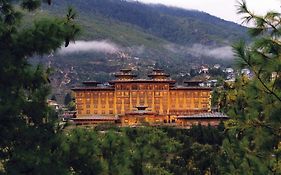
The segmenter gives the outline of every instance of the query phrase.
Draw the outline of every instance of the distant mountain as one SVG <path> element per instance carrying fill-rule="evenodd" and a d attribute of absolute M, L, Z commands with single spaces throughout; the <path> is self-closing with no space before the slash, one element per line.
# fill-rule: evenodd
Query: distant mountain
<path fill-rule="evenodd" d="M 133 1 L 115 0 L 86 0 L 82 1 L 74 0 L 61 0 L 59 1 L 54 1 L 56 7 L 60 8 L 70 6 L 75 7 L 81 16 L 86 16 L 93 19 L 98 16 L 104 18 L 133 25 L 147 33 L 174 43 L 188 45 L 195 43 L 210 45 L 218 45 L 229 44 L 241 38 L 246 37 L 246 28 L 231 22 L 226 21 L 210 15 L 206 13 L 192 10 L 188 10 L 160 5 L 148 5 Z"/>
<path fill-rule="evenodd" d="M 82 26 L 82 33 L 77 43 L 76 47 L 72 46 L 50 56 L 32 60 L 35 62 L 47 63 L 56 69 L 53 78 L 53 86 L 56 93 L 60 93 L 83 80 L 89 80 L 106 81 L 112 78 L 112 73 L 123 67 L 129 67 L 141 73 L 140 76 L 144 75 L 154 67 L 162 68 L 172 75 L 173 78 L 182 80 L 189 78 L 189 73 L 192 67 L 197 67 L 203 64 L 228 64 L 232 56 L 231 45 L 242 38 L 247 40 L 247 28 L 232 22 L 226 21 L 203 12 L 183 9 L 161 5 L 151 5 L 140 3 L 135 1 L 115 0 L 59 0 L 54 2 L 53 6 L 46 6 L 39 12 L 31 16 L 32 18 L 53 15 L 64 15 L 68 6 L 74 7 L 78 13 L 77 22 Z"/>

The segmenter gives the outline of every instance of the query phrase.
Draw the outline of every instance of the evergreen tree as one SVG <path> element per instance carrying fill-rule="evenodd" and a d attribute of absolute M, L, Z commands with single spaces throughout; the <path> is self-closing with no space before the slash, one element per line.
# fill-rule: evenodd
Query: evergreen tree
<path fill-rule="evenodd" d="M 55 95 L 54 94 L 51 96 L 51 100 L 57 101 L 55 100 L 57 100 Z"/>
<path fill-rule="evenodd" d="M 130 167 L 134 175 L 140 175 L 148 174 L 155 175 L 160 175 L 172 174 L 167 167 L 170 163 L 171 160 L 176 152 L 181 146 L 179 142 L 172 138 L 168 137 L 167 133 L 161 130 L 156 128 L 145 127 L 143 128 L 131 129 L 127 129 L 126 132 L 130 141 L 130 145 L 131 165 Z"/>
<path fill-rule="evenodd" d="M 246 3 L 242 1 L 239 8 L 239 13 L 245 14 L 245 21 L 254 23 L 256 26 L 250 29 L 250 33 L 253 37 L 253 42 L 249 46 L 243 42 L 234 45 L 234 50 L 238 61 L 238 65 L 242 68 L 247 67 L 254 73 L 254 77 L 250 79 L 244 76 L 240 77 L 235 83 L 227 86 L 228 90 L 223 96 L 223 103 L 224 109 L 232 118 L 226 122 L 227 137 L 224 141 L 223 146 L 224 156 L 222 173 L 227 174 L 281 174 L 281 168 L 280 156 L 281 150 L 281 83 L 281 64 L 280 60 L 281 56 L 281 43 L 280 39 L 281 33 L 281 14 L 277 12 L 269 12 L 264 16 L 259 16 L 248 10 Z"/>
<path fill-rule="evenodd" d="M 30 26 L 22 26 L 22 20 L 23 14 L 38 9 L 41 4 L 41 0 L 21 0 L 17 1 L 7 0 L 1 0 L 0 3 L 0 101 L 0 159 L 4 167 L 3 172 L 10 174 L 59 174 L 63 173 L 59 163 L 55 163 L 56 156 L 53 154 L 56 150 L 56 144 L 52 141 L 55 136 L 54 121 L 52 110 L 47 106 L 46 101 L 49 94 L 49 81 L 48 76 L 51 70 L 45 69 L 40 65 L 36 66 L 29 65 L 29 58 L 36 55 L 50 54 L 60 47 L 64 42 L 66 47 L 70 41 L 73 41 L 79 30 L 74 21 L 75 13 L 70 9 L 65 18 L 50 18 L 38 19 Z M 15 3 L 20 3 L 22 9 L 17 8 Z M 52 0 L 48 0 L 49 5 Z"/>
<path fill-rule="evenodd" d="M 66 106 L 73 100 L 71 94 L 72 93 L 67 93 L 64 98 L 64 103 Z"/>

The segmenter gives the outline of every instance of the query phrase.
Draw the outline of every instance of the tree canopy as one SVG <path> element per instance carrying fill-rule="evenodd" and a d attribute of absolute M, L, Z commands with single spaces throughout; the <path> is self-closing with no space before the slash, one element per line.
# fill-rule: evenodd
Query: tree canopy
<path fill-rule="evenodd" d="M 139 175 L 150 174 L 281 174 L 280 156 L 281 152 L 281 103 L 281 61 L 281 45 L 280 41 L 281 29 L 281 14 L 276 12 L 269 12 L 264 16 L 258 16 L 248 10 L 246 3 L 242 1 L 238 12 L 245 14 L 245 22 L 254 22 L 255 26 L 249 31 L 255 41 L 249 45 L 242 41 L 234 46 L 238 65 L 242 68 L 247 67 L 254 73 L 253 77 L 240 76 L 234 84 L 225 84 L 223 93 L 217 92 L 221 110 L 227 113 L 232 118 L 216 127 L 194 126 L 188 130 L 172 128 L 141 127 L 137 128 L 120 128 L 108 127 L 107 129 L 79 128 L 60 130 L 56 120 L 56 114 L 47 106 L 46 99 L 50 92 L 49 79 L 50 69 L 39 65 L 31 65 L 28 60 L 35 55 L 50 54 L 62 46 L 68 46 L 69 42 L 74 41 L 80 29 L 75 22 L 75 12 L 70 8 L 64 18 L 49 18 L 36 19 L 31 26 L 22 26 L 22 16 L 39 8 L 43 1 L 37 0 L 0 0 L 0 134 L 0 174 L 135 174 Z M 47 0 L 43 2 L 50 4 L 51 0 Z"/>
<path fill-rule="evenodd" d="M 277 12 L 269 12 L 263 16 L 259 16 L 248 10 L 246 2 L 242 1 L 237 12 L 244 14 L 245 23 L 252 22 L 255 26 L 249 31 L 254 40 L 251 44 L 247 44 L 241 41 L 233 46 L 235 54 L 237 58 L 237 65 L 241 68 L 248 68 L 254 73 L 253 77 L 242 76 L 236 80 L 234 84 L 225 84 L 226 91 L 221 94 L 220 103 L 223 110 L 229 114 L 232 118 L 226 122 L 226 138 L 223 143 L 223 150 L 226 157 L 226 165 L 224 171 L 230 174 L 281 174 L 280 156 L 281 150 L 281 83 L 281 79 L 280 75 L 281 71 L 281 45 L 280 41 L 281 31 L 281 14 Z"/>
<path fill-rule="evenodd" d="M 39 0 L 21 0 L 17 1 L 5 0 L 1 0 L 0 3 L 0 101 L 0 157 L 5 173 L 12 174 L 46 174 L 50 169 L 59 171 L 59 164 L 54 164 L 55 140 L 53 140 L 56 130 L 54 126 L 54 114 L 51 109 L 47 106 L 46 99 L 50 92 L 48 75 L 51 69 L 46 69 L 40 65 L 32 66 L 29 62 L 29 58 L 36 55 L 40 55 L 49 54 L 61 47 L 63 43 L 66 47 L 70 41 L 73 41 L 79 32 L 79 27 L 74 23 L 75 13 L 71 8 L 67 13 L 65 18 L 50 18 L 36 19 L 31 26 L 27 26 L 23 27 L 22 20 L 24 14 L 31 12 L 39 8 L 42 2 Z M 50 4 L 51 0 L 45 1 Z"/>

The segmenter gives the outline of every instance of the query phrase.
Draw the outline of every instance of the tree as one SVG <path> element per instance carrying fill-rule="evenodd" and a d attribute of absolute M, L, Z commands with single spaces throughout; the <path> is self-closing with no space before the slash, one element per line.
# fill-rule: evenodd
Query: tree
<path fill-rule="evenodd" d="M 47 96 L 49 95 L 49 81 L 48 76 L 51 69 L 45 69 L 41 66 L 32 66 L 28 61 L 31 56 L 49 54 L 60 48 L 64 42 L 66 47 L 77 36 L 79 29 L 74 21 L 75 13 L 70 8 L 65 18 L 46 18 L 37 20 L 30 26 L 23 27 L 21 22 L 24 14 L 39 8 L 41 4 L 41 0 L 19 0 L 22 9 L 17 8 L 14 1 L 8 0 L 1 0 L 0 3 L 0 67 L 0 136 L 1 140 L 0 145 L 0 159 L 4 167 L 4 172 L 10 174 L 50 174 L 51 170 L 55 174 L 61 174 L 63 170 L 59 168 L 59 163 L 54 163 L 55 157 L 54 153 L 56 149 L 55 143 L 51 140 L 55 137 L 55 132 L 53 113 L 46 103 Z M 51 0 L 46 1 L 50 4 Z M 28 10 L 21 12 L 23 10 Z"/>
<path fill-rule="evenodd" d="M 106 167 L 104 173 L 106 172 L 106 174 L 111 175 L 119 175 L 117 174 L 124 175 L 128 174 L 126 175 L 132 174 L 131 169 L 130 171 L 129 167 L 131 163 L 130 158 L 130 150 L 135 148 L 131 148 L 130 149 L 128 140 L 129 141 L 125 132 L 118 132 L 115 130 L 110 130 L 105 133 L 101 133 L 99 136 L 100 142 L 100 147 L 105 166 Z"/>
<path fill-rule="evenodd" d="M 68 109 L 68 110 L 73 111 L 75 110 L 76 106 L 72 96 L 71 93 L 67 93 L 65 96 L 64 101 L 64 103 Z"/>
<path fill-rule="evenodd" d="M 57 100 L 55 95 L 54 94 L 51 96 L 51 100 L 57 101 L 55 100 Z"/>
<path fill-rule="evenodd" d="M 62 134 L 60 140 L 61 140 L 59 149 L 56 153 L 59 158 L 60 156 L 60 162 L 64 162 L 61 164 L 63 165 L 60 169 L 64 168 L 68 168 L 72 174 L 99 174 L 105 171 L 102 161 L 102 155 L 100 147 L 99 133 L 95 132 L 85 129 L 78 128 L 72 130 L 66 134 Z"/>
<path fill-rule="evenodd" d="M 125 131 L 130 141 L 130 148 L 131 162 L 132 162 L 130 167 L 132 172 L 136 175 L 151 174 L 155 175 L 156 174 L 162 175 L 171 174 L 171 173 L 167 167 L 178 149 L 181 147 L 181 144 L 173 138 L 169 137 L 165 132 L 160 129 L 147 127 L 142 128 L 132 129 L 129 128 Z"/>
<path fill-rule="evenodd" d="M 72 93 L 67 93 L 64 98 L 64 103 L 66 106 L 72 101 L 73 101 L 71 94 Z"/>
<path fill-rule="evenodd" d="M 218 127 L 206 126 L 199 125 L 199 126 L 195 125 L 190 129 L 186 130 L 182 129 L 170 128 L 164 128 L 168 134 L 170 138 L 174 138 L 174 139 L 183 145 L 178 149 L 176 154 L 173 156 L 171 161 L 168 166 L 168 169 L 174 174 L 219 174 L 220 159 L 221 153 L 220 147 L 222 143 L 223 138 L 223 134 L 224 128 L 222 122 Z"/>
<path fill-rule="evenodd" d="M 229 86 L 224 97 L 224 108 L 232 118 L 225 123 L 227 134 L 223 144 L 224 158 L 223 170 L 224 174 L 281 174 L 281 168 L 280 156 L 281 150 L 281 119 L 280 115 L 281 111 L 281 64 L 280 60 L 281 56 L 281 43 L 280 39 L 281 33 L 281 14 L 277 12 L 269 12 L 264 16 L 259 16 L 248 10 L 246 2 L 242 1 L 239 7 L 239 13 L 245 14 L 245 22 L 254 22 L 255 27 L 251 28 L 249 32 L 253 38 L 253 42 L 248 46 L 244 41 L 234 45 L 234 49 L 237 59 L 238 65 L 242 68 L 247 67 L 254 73 L 254 77 L 251 79 L 244 77 L 239 78 L 234 84 Z"/>

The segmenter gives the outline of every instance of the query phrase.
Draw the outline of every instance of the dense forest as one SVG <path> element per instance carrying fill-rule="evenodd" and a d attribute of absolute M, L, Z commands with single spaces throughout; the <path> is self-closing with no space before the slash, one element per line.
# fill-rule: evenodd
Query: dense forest
<path fill-rule="evenodd" d="M 192 45 L 193 43 L 197 43 L 211 45 L 218 45 L 229 44 L 234 41 L 237 41 L 242 38 L 246 38 L 246 28 L 231 22 L 226 21 L 210 15 L 206 13 L 193 10 L 188 10 L 160 5 L 149 5 L 137 2 L 138 1 L 108 0 L 96 0 L 86 1 L 64 0 L 59 1 L 54 1 L 54 6 L 58 8 L 66 8 L 68 5 L 73 6 L 79 11 L 81 16 L 87 15 L 87 18 L 96 18 L 97 15 L 114 21 L 118 21 L 129 24 L 133 26 L 136 26 L 142 30 L 152 35 L 171 42 L 174 43 L 186 45 Z"/>
<path fill-rule="evenodd" d="M 239 12 L 245 15 L 245 20 L 254 22 L 255 26 L 250 31 L 254 43 L 248 44 L 242 41 L 233 45 L 237 59 L 237 65 L 241 68 L 247 67 L 253 71 L 254 75 L 252 79 L 242 75 L 233 84 L 225 83 L 217 92 L 217 103 L 221 110 L 228 114 L 232 118 L 216 127 L 198 125 L 187 130 L 181 129 L 143 126 L 136 128 L 117 128 L 107 125 L 103 125 L 93 128 L 70 128 L 59 124 L 56 113 L 52 108 L 48 107 L 46 101 L 50 91 L 50 81 L 49 77 L 52 70 L 29 62 L 30 58 L 36 55 L 49 55 L 62 46 L 67 48 L 71 41 L 75 41 L 81 30 L 75 19 L 76 15 L 73 9 L 69 7 L 64 17 L 48 17 L 36 20 L 33 25 L 23 26 L 22 16 L 41 7 L 41 3 L 51 4 L 52 0 L 25 0 L 19 1 L 20 7 L 15 5 L 9 0 L 0 0 L 0 7 L 0 139 L 0 174 L 134 174 L 138 175 L 149 174 L 268 174 L 281 174 L 281 168 L 281 135 L 280 116 L 281 90 L 280 62 L 281 46 L 280 42 L 281 18 L 280 13 L 270 12 L 261 17 L 248 10 L 244 0 L 239 6 Z"/>

